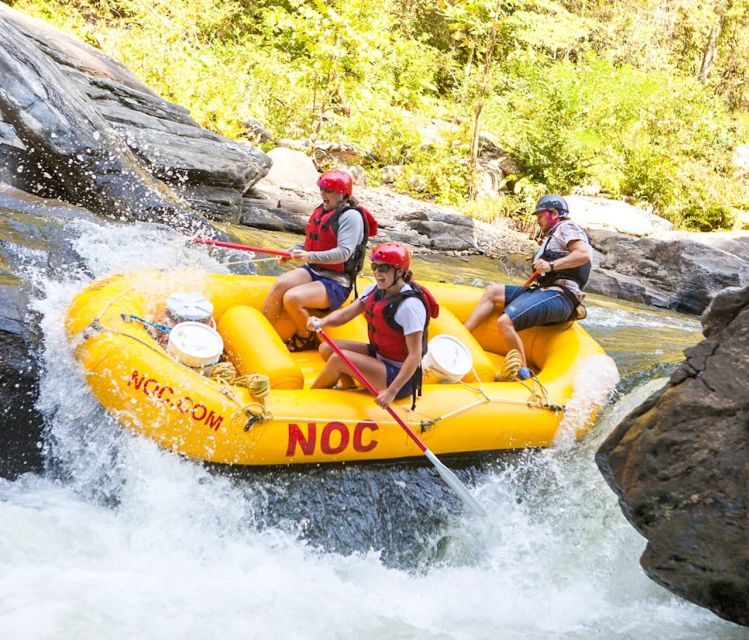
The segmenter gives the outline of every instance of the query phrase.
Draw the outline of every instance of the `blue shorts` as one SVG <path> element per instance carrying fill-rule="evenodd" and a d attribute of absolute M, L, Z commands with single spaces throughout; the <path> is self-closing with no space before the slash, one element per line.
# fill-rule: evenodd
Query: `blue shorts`
<path fill-rule="evenodd" d="M 325 288 L 330 304 L 329 310 L 332 311 L 340 307 L 348 297 L 352 289 L 352 286 L 345 287 L 332 279 L 318 275 L 309 265 L 302 265 L 301 268 L 306 270 L 310 275 L 313 282 L 321 282 Z"/>
<path fill-rule="evenodd" d="M 557 324 L 569 320 L 574 311 L 574 306 L 565 294 L 560 291 L 539 288 L 531 290 L 526 289 L 520 286 L 505 285 L 505 307 L 504 311 L 512 321 L 514 328 L 518 331 L 534 326 Z"/>
<path fill-rule="evenodd" d="M 378 358 L 385 366 L 386 370 L 386 383 L 389 387 L 400 371 L 402 365 L 400 366 L 388 361 Z M 400 399 L 412 395 L 414 387 L 414 378 L 412 376 L 397 393 L 395 397 L 396 399 Z M 377 357 L 373 346 L 370 344 L 368 347 L 368 352 L 371 357 Z"/>

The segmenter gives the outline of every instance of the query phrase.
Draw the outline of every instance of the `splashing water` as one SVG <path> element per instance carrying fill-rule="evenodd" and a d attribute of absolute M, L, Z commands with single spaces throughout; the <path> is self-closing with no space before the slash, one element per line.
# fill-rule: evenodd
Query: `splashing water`
<path fill-rule="evenodd" d="M 272 471 L 236 478 L 164 451 L 118 427 L 91 396 L 69 351 L 61 320 L 68 301 L 92 277 L 145 265 L 170 268 L 187 264 L 218 269 L 221 265 L 167 233 L 146 227 L 114 230 L 105 237 L 83 227 L 77 248 L 85 260 L 85 268 L 61 282 L 39 277 L 40 295 L 34 306 L 42 315 L 45 349 L 40 408 L 47 417 L 49 472 L 0 484 L 0 637 L 12 639 L 190 639 L 222 637 L 264 638 L 591 639 L 658 637 L 667 639 L 740 638 L 745 631 L 674 597 L 647 579 L 637 563 L 645 543 L 625 521 L 592 460 L 596 447 L 623 416 L 646 398 L 653 385 L 639 389 L 602 410 L 595 429 L 575 444 L 570 434 L 580 426 L 572 410 L 558 446 L 542 451 L 509 452 L 457 472 L 475 483 L 474 491 L 490 516 L 484 522 L 443 507 L 437 492 L 433 505 L 408 508 L 407 496 L 440 480 L 425 466 L 349 466 L 288 472 Z M 576 380 L 575 407 L 607 400 L 594 395 L 602 381 L 615 383 L 615 367 L 603 357 Z M 364 532 L 347 553 L 336 552 L 329 541 L 352 530 Z M 414 550 L 394 562 L 385 562 L 395 548 Z M 309 509 L 311 491 L 319 502 Z M 368 531 L 389 536 L 367 538 Z M 357 492 L 371 501 L 358 503 Z"/>
<path fill-rule="evenodd" d="M 610 357 L 603 355 L 597 355 L 588 359 L 577 372 L 573 383 L 574 391 L 572 396 L 567 402 L 564 416 L 559 426 L 555 439 L 555 446 L 561 446 L 568 447 L 575 446 L 576 440 L 575 436 L 583 430 L 587 425 L 592 407 L 599 409 L 605 406 L 609 401 L 619 379 L 618 371 L 615 363 Z"/>

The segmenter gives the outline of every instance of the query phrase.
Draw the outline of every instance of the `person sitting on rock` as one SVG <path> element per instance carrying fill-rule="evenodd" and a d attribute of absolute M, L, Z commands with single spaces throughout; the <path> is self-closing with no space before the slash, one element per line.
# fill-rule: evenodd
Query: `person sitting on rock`
<path fill-rule="evenodd" d="M 274 283 L 263 305 L 263 313 L 274 326 L 285 309 L 296 328 L 296 333 L 285 343 L 292 352 L 318 347 L 316 336 L 307 329 L 308 309 L 337 309 L 347 299 L 364 262 L 367 239 L 376 234 L 378 225 L 372 215 L 352 197 L 353 183 L 351 176 L 345 171 L 335 169 L 323 173 L 317 182 L 323 202 L 313 211 L 307 224 L 304 244 L 292 246 L 290 260 L 305 264 L 280 276 Z"/>
<path fill-rule="evenodd" d="M 421 362 L 426 346 L 429 318 L 438 316 L 439 306 L 429 291 L 413 282 L 410 270 L 410 253 L 404 245 L 394 242 L 387 242 L 376 246 L 371 255 L 375 284 L 369 286 L 360 297 L 349 305 L 321 318 L 311 316 L 308 323 L 310 330 L 317 331 L 326 326 L 340 326 L 364 312 L 368 326 L 369 344 L 347 340 L 336 343 L 376 389 L 381 390 L 375 401 L 385 409 L 393 400 L 412 395 L 414 402 L 421 387 Z M 345 388 L 353 386 L 352 373 L 342 359 L 326 344 L 322 344 L 319 352 L 327 362 L 311 388 L 330 388 L 340 382 Z"/>
<path fill-rule="evenodd" d="M 465 322 L 466 328 L 471 331 L 489 317 L 497 304 L 503 305 L 504 309 L 497 322 L 500 332 L 510 348 L 507 359 L 517 360 L 518 366 L 509 374 L 522 380 L 530 378 L 532 374 L 528 368 L 523 344 L 517 332 L 533 326 L 555 324 L 575 319 L 584 295 L 582 291 L 588 280 L 591 269 L 592 250 L 587 235 L 580 226 L 568 218 L 569 210 L 565 198 L 548 193 L 539 199 L 534 210 L 539 225 L 545 237 L 533 260 L 535 282 L 529 287 L 494 284 L 489 285 Z"/>

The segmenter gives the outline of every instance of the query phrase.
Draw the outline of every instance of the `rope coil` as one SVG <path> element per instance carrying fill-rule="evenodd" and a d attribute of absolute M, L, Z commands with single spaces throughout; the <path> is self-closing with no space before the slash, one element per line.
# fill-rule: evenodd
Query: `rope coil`
<path fill-rule="evenodd" d="M 230 362 L 226 361 L 215 364 L 210 373 L 210 378 L 214 380 L 223 386 L 223 393 L 239 403 L 230 389 L 231 385 L 247 388 L 254 401 L 240 406 L 240 411 L 243 411 L 250 417 L 245 427 L 246 432 L 257 422 L 270 422 L 273 418 L 272 414 L 267 410 L 265 401 L 270 392 L 270 381 L 267 375 L 257 373 L 246 375 L 238 375 L 235 366 Z"/>
<path fill-rule="evenodd" d="M 520 353 L 516 349 L 512 349 L 507 352 L 502 368 L 495 378 L 495 380 L 499 382 L 515 380 L 522 365 L 522 358 Z"/>

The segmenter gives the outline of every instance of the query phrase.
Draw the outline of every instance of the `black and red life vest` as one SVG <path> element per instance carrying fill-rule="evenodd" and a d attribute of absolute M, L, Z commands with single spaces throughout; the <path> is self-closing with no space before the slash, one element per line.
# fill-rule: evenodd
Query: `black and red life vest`
<path fill-rule="evenodd" d="M 364 313 L 368 326 L 368 332 L 369 342 L 382 357 L 398 362 L 404 362 L 408 354 L 406 343 L 402 328 L 395 319 L 395 314 L 400 304 L 408 298 L 416 297 L 424 304 L 426 311 L 426 321 L 423 331 L 422 357 L 426 352 L 429 319 L 438 317 L 439 311 L 439 305 L 432 295 L 425 287 L 418 285 L 414 282 L 410 282 L 411 289 L 399 293 L 390 297 L 385 297 L 385 290 L 375 289 L 368 295 L 364 303 L 365 307 Z"/>
<path fill-rule="evenodd" d="M 322 205 L 318 206 L 311 215 L 307 224 L 304 251 L 326 251 L 338 247 L 338 233 L 340 218 L 342 214 L 350 209 L 358 211 L 362 216 L 364 227 L 363 239 L 345 263 L 332 263 L 318 264 L 310 263 L 312 267 L 317 267 L 348 274 L 353 283 L 363 265 L 368 237 L 376 235 L 378 228 L 378 223 L 368 210 L 359 206 L 343 203 L 339 208 L 325 212 Z"/>

